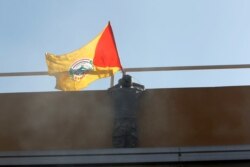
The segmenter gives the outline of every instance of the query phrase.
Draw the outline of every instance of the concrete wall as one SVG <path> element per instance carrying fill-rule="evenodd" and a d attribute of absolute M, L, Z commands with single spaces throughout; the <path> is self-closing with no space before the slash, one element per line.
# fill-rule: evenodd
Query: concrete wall
<path fill-rule="evenodd" d="M 111 147 L 112 126 L 113 115 L 111 109 L 111 102 L 106 91 L 85 91 L 81 92 L 63 92 L 29 93 L 22 93 L 0 94 L 0 151 L 13 150 L 77 149 L 103 148 L 107 148 Z M 198 146 L 219 145 L 229 145 L 250 144 L 250 133 L 248 133 L 250 125 L 250 87 L 225 87 L 223 88 L 199 88 L 177 89 L 159 89 L 147 90 L 144 95 L 141 102 L 138 121 L 139 123 L 139 133 L 140 147 Z"/>
<path fill-rule="evenodd" d="M 140 126 L 143 127 L 140 131 L 141 145 L 144 147 L 179 146 L 198 146 L 221 145 L 227 145 L 250 144 L 250 135 L 249 131 L 250 125 L 250 87 L 225 87 L 223 88 L 204 88 L 182 89 L 171 89 L 149 90 L 143 101 L 140 118 Z"/>

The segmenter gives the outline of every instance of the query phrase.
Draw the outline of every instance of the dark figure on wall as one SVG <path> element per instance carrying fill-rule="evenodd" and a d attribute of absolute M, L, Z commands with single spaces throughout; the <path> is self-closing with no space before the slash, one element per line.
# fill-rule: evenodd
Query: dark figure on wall
<path fill-rule="evenodd" d="M 132 83 L 132 80 L 130 75 L 122 75 L 124 76 L 120 79 L 118 84 L 114 86 L 109 89 L 109 93 L 114 103 L 114 118 L 113 141 L 113 147 L 120 148 L 128 148 L 137 147 L 138 142 L 137 131 L 137 111 L 139 98 L 141 97 L 142 93 L 144 90 L 144 86 L 136 83 Z"/>

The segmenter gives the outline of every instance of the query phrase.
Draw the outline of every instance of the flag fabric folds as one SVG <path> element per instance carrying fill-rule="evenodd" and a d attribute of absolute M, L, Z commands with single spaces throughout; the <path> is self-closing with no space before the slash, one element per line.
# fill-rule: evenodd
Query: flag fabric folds
<path fill-rule="evenodd" d="M 55 55 L 50 53 L 46 53 L 46 60 L 48 67 L 48 71 L 49 75 L 54 75 L 56 78 L 56 88 L 61 90 L 68 91 L 75 91 L 83 89 L 95 80 L 111 76 L 122 69 L 112 30 L 110 23 L 105 27 L 105 28 L 99 35 L 86 45 L 81 48 L 70 53 L 65 54 L 61 55 Z"/>

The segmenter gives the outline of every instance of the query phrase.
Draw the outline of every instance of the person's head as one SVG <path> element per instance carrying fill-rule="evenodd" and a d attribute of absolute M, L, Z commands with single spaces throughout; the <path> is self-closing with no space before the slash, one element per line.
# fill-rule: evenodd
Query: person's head
<path fill-rule="evenodd" d="M 131 87 L 132 83 L 132 79 L 130 75 L 123 75 L 122 80 L 121 78 L 121 83 L 122 87 Z"/>

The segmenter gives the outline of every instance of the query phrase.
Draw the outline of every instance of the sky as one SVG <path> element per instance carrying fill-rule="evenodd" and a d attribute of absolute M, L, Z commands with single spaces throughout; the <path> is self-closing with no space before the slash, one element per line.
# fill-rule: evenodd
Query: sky
<path fill-rule="evenodd" d="M 16 0 L 0 0 L 0 73 L 15 72 L 26 72 L 47 71 L 47 66 L 45 60 L 45 53 L 64 54 L 84 46 L 100 33 L 110 20 L 111 22 L 121 62 L 124 68 L 141 67 L 193 66 L 198 65 L 215 65 L 250 64 L 250 0 L 122 0 Z M 227 86 L 250 85 L 250 69 L 236 69 L 232 70 L 210 70 L 129 73 L 133 77 L 133 81 L 145 85 L 146 89 L 163 88 L 213 87 Z M 0 77 L 0 93 L 19 92 L 42 92 L 55 91 L 55 78 L 51 76 L 31 76 L 27 77 Z M 104 90 L 110 87 L 110 78 L 98 80 L 90 85 L 86 90 Z M 116 81 L 121 77 L 120 73 L 115 75 Z"/>

